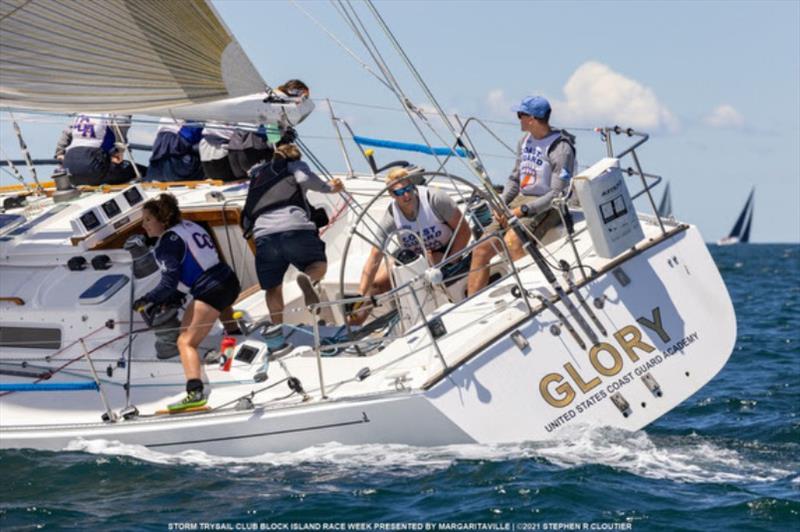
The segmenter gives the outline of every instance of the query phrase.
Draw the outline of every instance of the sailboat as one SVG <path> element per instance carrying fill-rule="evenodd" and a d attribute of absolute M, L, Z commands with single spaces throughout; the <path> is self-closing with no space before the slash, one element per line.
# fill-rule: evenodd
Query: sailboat
<path fill-rule="evenodd" d="M 668 218 L 673 216 L 672 207 L 672 203 L 670 191 L 670 185 L 668 182 L 667 184 L 657 210 L 658 216 L 664 218 Z"/>
<path fill-rule="evenodd" d="M 83 188 L 79 197 L 59 202 L 30 190 L 5 191 L 25 199 L 0 226 L 0 448 L 63 449 L 76 440 L 113 440 L 168 452 L 198 450 L 217 455 L 248 456 L 273 451 L 292 451 L 327 442 L 435 445 L 523 441 L 562 438 L 568 428 L 607 426 L 635 432 L 665 415 L 709 382 L 726 365 L 736 338 L 736 318 L 728 292 L 696 226 L 636 212 L 633 200 L 651 190 L 630 191 L 620 158 L 633 157 L 648 134 L 612 125 L 600 129 L 610 154 L 579 173 L 571 183 L 581 205 L 557 199 L 571 219 L 537 240 L 506 217 L 525 241 L 526 256 L 514 261 L 500 233 L 483 233 L 485 215 L 505 209 L 480 163 L 478 148 L 453 128 L 455 149 L 443 149 L 469 172 L 465 177 L 436 164 L 434 172 L 406 166 L 417 184 L 448 193 L 463 211 L 459 223 L 470 224 L 470 243 L 435 265 L 425 255 L 401 259 L 394 241 L 404 235 L 376 236 L 378 221 L 391 202 L 381 167 L 368 174 L 342 173 L 348 193 L 336 198 L 310 196 L 327 210 L 332 221 L 324 230 L 330 267 L 319 287 L 320 301 L 306 306 L 299 292 L 286 291 L 285 347 L 271 346 L 264 296 L 256 284 L 253 248 L 238 225 L 248 184 L 199 183 L 170 185 L 186 218 L 205 225 L 223 259 L 230 264 L 246 288 L 234 306 L 244 335 L 231 348 L 218 324 L 201 346 L 203 377 L 211 391 L 206 409 L 169 415 L 162 408 L 184 395 L 181 363 L 158 348 L 164 327 L 132 313 L 131 303 L 158 283 L 159 272 L 148 265 L 149 250 L 125 245 L 141 228 L 141 202 L 161 191 L 141 183 L 106 189 Z M 115 1 L 115 26 L 106 25 L 106 11 L 78 2 L 59 15 L 45 0 L 0 0 L 3 81 L 0 106 L 65 113 L 88 109 L 231 122 L 295 124 L 313 108 L 312 102 L 264 103 L 260 77 L 207 1 L 163 2 Z M 490 241 L 501 251 L 489 265 L 491 284 L 468 297 L 465 288 L 469 271 L 447 278 L 449 263 L 468 263 L 471 250 Z M 384 252 L 394 287 L 370 299 L 357 294 L 363 264 L 374 246 Z M 113 36 L 93 35 L 84 56 L 74 57 L 60 49 L 70 42 L 85 42 L 84 27 L 113 32 Z M 372 309 L 372 319 L 356 329 L 345 318 L 356 307 Z M 634 138 L 634 144 L 614 154 L 610 138 Z M 79 75 L 49 68 L 55 60 L 69 63 Z M 124 76 L 125 84 L 103 83 L 113 73 Z M 360 5 L 377 14 L 371 1 Z M 411 101 L 395 87 L 405 105 Z M 49 90 L 55 81 L 64 91 Z"/>
<path fill-rule="evenodd" d="M 749 242 L 751 228 L 753 215 L 754 203 L 753 205 L 755 187 L 752 187 L 745 204 L 730 233 L 725 237 L 718 241 L 718 245 L 722 246 Z"/>

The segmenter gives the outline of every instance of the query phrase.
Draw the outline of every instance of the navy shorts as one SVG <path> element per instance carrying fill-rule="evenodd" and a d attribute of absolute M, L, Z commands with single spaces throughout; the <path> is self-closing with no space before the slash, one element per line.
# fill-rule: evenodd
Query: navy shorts
<path fill-rule="evenodd" d="M 296 230 L 262 236 L 256 239 L 256 268 L 260 286 L 265 290 L 282 284 L 284 276 L 290 264 L 294 266 L 299 270 L 303 271 L 314 262 L 327 262 L 325 252 L 325 244 L 314 230 Z"/>
<path fill-rule="evenodd" d="M 103 183 L 103 179 L 108 172 L 111 165 L 110 156 L 99 148 L 84 146 L 76 146 L 66 150 L 63 162 L 64 168 L 68 171 L 70 183 L 76 186 L 85 185 L 96 186 Z"/>
<path fill-rule="evenodd" d="M 197 300 L 204 302 L 221 312 L 226 308 L 232 305 L 238 297 L 241 290 L 240 284 L 236 275 L 232 272 L 222 282 L 212 284 L 211 287 L 193 296 Z"/>

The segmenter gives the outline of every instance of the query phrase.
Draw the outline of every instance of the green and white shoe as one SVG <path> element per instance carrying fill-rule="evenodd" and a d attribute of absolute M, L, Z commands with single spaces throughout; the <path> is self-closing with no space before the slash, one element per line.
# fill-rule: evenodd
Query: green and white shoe
<path fill-rule="evenodd" d="M 167 409 L 171 412 L 177 412 L 189 409 L 198 408 L 205 406 L 207 402 L 207 398 L 202 391 L 193 391 L 188 393 L 181 401 L 167 405 Z"/>

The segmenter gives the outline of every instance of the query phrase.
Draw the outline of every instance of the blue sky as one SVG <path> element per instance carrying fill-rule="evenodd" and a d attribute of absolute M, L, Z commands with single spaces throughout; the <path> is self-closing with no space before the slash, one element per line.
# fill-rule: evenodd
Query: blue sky
<path fill-rule="evenodd" d="M 578 161 L 587 166 L 603 155 L 603 145 L 588 128 L 604 125 L 634 126 L 653 135 L 639 153 L 645 171 L 664 176 L 671 183 L 676 217 L 698 225 L 707 241 L 717 240 L 730 229 L 752 185 L 757 185 L 752 240 L 760 242 L 800 242 L 800 2 L 463 2 L 382 1 L 375 4 L 446 111 L 491 120 L 491 127 L 510 145 L 519 138 L 518 125 L 508 107 L 527 94 L 544 94 L 553 104 L 552 122 L 578 133 Z M 312 97 L 398 108 L 397 99 L 291 3 L 229 0 L 213 3 L 265 79 L 273 87 L 292 77 L 303 79 L 312 87 Z M 336 112 L 347 119 L 358 134 L 415 142 L 421 141 L 402 113 L 335 103 Z M 323 103 L 298 131 L 333 171 L 345 168 Z M 369 59 L 329 2 L 315 1 L 300 4 L 362 58 Z M 493 181 L 504 182 L 513 161 L 504 147 L 476 131 L 475 137 Z M 411 99 L 420 107 L 428 102 L 381 36 L 366 9 L 361 14 Z M 58 131 L 35 126 L 37 137 L 29 140 L 34 156 L 49 156 Z M 5 121 L 1 129 L 4 154 L 18 155 Z M 379 163 L 399 158 L 400 154 L 377 150 Z"/>

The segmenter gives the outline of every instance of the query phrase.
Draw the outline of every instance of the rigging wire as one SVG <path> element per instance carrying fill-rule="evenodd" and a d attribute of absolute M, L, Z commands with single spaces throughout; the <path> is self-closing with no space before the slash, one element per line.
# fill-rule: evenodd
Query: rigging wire
<path fill-rule="evenodd" d="M 383 85 L 391 90 L 390 86 L 362 60 L 350 49 L 346 46 L 330 31 L 315 18 L 295 0 L 290 0 L 291 4 L 295 7 L 321 29 L 344 50 L 370 74 L 376 78 Z"/>
<path fill-rule="evenodd" d="M 353 31 L 365 47 L 370 55 L 387 78 L 387 80 L 393 82 L 393 87 L 392 92 L 402 106 L 413 126 L 429 148 L 433 147 L 422 130 L 412 116 L 411 111 L 418 111 L 409 98 L 404 94 L 397 81 L 393 76 L 377 50 L 373 50 L 367 42 L 367 40 L 375 47 L 374 41 L 370 38 L 366 29 L 349 1 L 348 0 L 347 5 L 351 11 L 349 15 L 342 4 L 343 15 Z M 441 160 L 438 155 L 434 154 L 433 156 L 442 168 Z M 353 20 L 353 16 L 358 22 L 361 27 L 361 31 Z M 425 120 L 424 115 L 417 113 L 418 118 Z M 450 144 L 441 139 L 445 145 Z"/>

